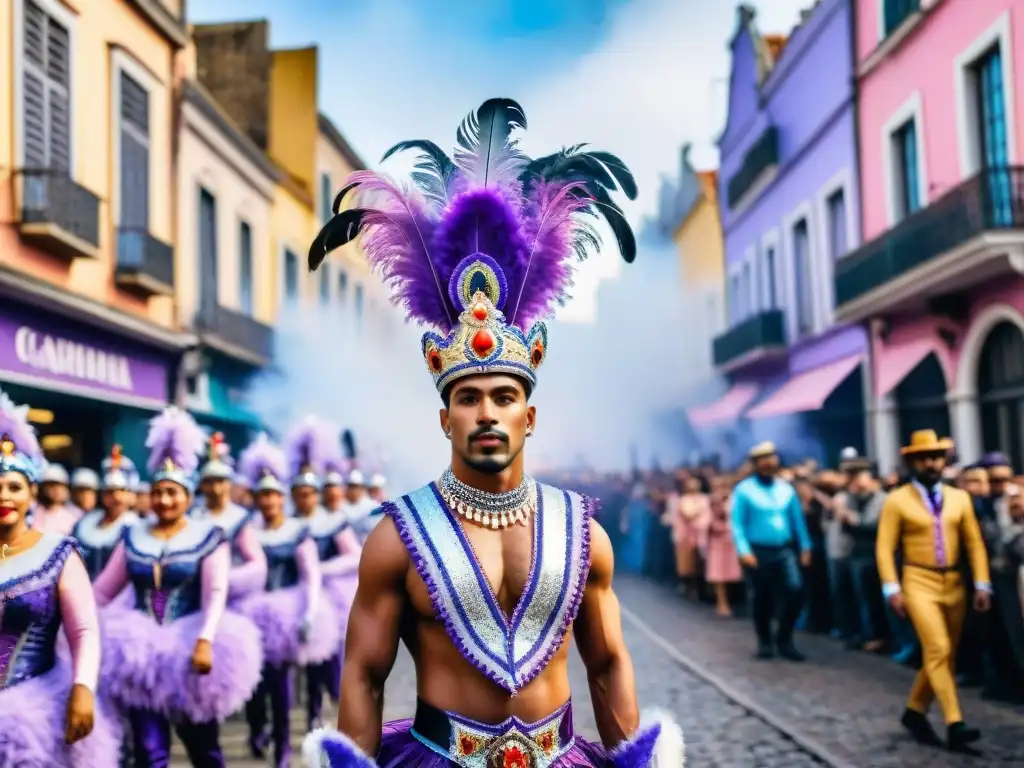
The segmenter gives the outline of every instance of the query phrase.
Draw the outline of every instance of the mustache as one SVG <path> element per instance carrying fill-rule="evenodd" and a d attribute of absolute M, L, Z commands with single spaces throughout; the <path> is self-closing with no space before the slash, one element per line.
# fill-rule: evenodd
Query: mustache
<path fill-rule="evenodd" d="M 479 428 L 469 435 L 470 442 L 486 438 L 497 439 L 505 443 L 509 443 L 509 437 L 505 433 L 488 426 Z"/>

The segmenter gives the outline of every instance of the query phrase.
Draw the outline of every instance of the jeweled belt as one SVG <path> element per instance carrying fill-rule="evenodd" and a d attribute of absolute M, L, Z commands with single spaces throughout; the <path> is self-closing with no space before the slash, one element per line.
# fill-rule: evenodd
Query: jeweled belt
<path fill-rule="evenodd" d="M 443 711 L 419 699 L 412 730 L 416 738 L 437 753 L 447 755 L 450 760 L 463 768 L 546 768 L 572 748 L 575 739 L 571 703 L 567 703 L 542 720 L 534 723 L 525 723 L 515 716 L 497 725 L 485 724 Z"/>

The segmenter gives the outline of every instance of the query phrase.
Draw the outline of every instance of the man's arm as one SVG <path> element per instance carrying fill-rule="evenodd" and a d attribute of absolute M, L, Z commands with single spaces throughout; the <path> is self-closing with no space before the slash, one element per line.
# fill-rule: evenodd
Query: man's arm
<path fill-rule="evenodd" d="M 738 556 L 743 557 L 751 553 L 751 548 L 747 536 L 746 524 L 748 519 L 746 496 L 738 489 L 732 496 L 731 521 L 731 527 L 734 543 Z"/>
<path fill-rule="evenodd" d="M 883 588 L 883 593 L 886 598 L 901 591 L 900 587 L 895 560 L 895 552 L 900 543 L 900 522 L 901 514 L 898 500 L 891 495 L 886 498 L 879 519 L 876 540 L 876 562 Z"/>
<path fill-rule="evenodd" d="M 633 734 L 638 726 L 639 718 L 633 667 L 623 636 L 619 603 L 612 587 L 614 564 L 612 547 L 608 536 L 599 524 L 591 519 L 591 564 L 588 581 L 574 627 L 576 644 L 587 671 L 589 684 L 598 731 L 605 746 L 611 749 Z"/>
<path fill-rule="evenodd" d="M 349 618 L 339 704 L 338 729 L 352 739 L 369 756 L 375 756 L 380 745 L 382 727 L 384 686 L 396 659 L 400 638 L 400 622 L 407 598 L 405 583 L 409 558 L 392 518 L 386 517 L 370 534 L 362 549 L 357 590 Z"/>

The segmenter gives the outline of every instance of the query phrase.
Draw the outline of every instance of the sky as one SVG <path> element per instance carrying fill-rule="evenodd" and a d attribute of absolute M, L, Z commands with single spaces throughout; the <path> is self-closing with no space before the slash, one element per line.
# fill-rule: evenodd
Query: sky
<path fill-rule="evenodd" d="M 428 138 L 450 147 L 459 121 L 487 97 L 513 97 L 523 105 L 530 125 L 522 145 L 527 154 L 546 154 L 566 145 L 584 142 L 619 155 L 633 170 L 640 188 L 639 200 L 626 210 L 634 221 L 654 210 L 661 176 L 677 177 L 681 144 L 693 143 L 693 159 L 699 167 L 714 167 L 718 161 L 714 141 L 724 122 L 730 61 L 728 45 L 736 26 L 736 4 L 727 0 L 287 0 L 188 0 L 189 18 L 194 23 L 263 18 L 270 20 L 272 47 L 320 46 L 319 94 L 321 107 L 372 168 L 386 149 L 401 139 Z M 596 312 L 596 286 L 600 280 L 618 275 L 618 258 L 604 252 L 578 276 L 575 300 L 561 318 L 592 322 Z M 762 33 L 787 33 L 813 0 L 762 0 L 753 3 Z"/>

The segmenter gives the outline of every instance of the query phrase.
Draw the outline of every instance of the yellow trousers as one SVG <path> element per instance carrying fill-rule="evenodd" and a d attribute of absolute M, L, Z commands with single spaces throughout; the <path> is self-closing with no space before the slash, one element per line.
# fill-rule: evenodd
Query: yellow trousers
<path fill-rule="evenodd" d="M 934 699 L 938 699 L 946 724 L 962 721 L 962 716 L 955 679 L 955 660 L 966 612 L 966 595 L 959 573 L 951 571 L 943 573 L 904 565 L 902 576 L 902 587 L 906 609 L 921 644 L 924 662 L 913 683 L 907 707 L 924 714 Z"/>

